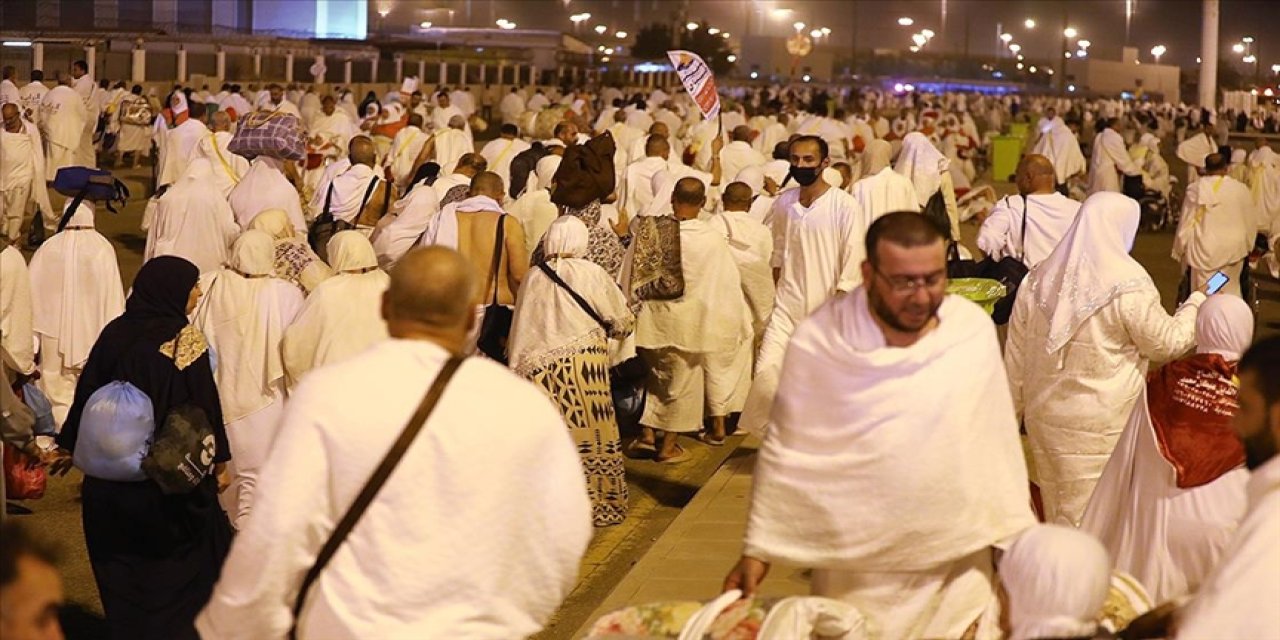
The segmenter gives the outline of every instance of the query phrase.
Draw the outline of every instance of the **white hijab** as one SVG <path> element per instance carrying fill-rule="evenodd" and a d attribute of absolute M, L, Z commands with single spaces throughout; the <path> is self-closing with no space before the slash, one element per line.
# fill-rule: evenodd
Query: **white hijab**
<path fill-rule="evenodd" d="M 328 253 L 335 275 L 319 285 L 307 299 L 305 307 L 286 332 L 283 343 L 283 358 L 291 387 L 309 370 L 354 356 L 372 344 L 388 336 L 386 325 L 380 314 L 382 295 L 389 283 L 388 275 L 377 268 L 377 257 L 371 244 L 359 231 L 338 232 L 329 240 Z"/>
<path fill-rule="evenodd" d="M 864 178 L 876 175 L 891 164 L 892 148 L 891 143 L 876 138 L 867 143 L 864 149 L 861 162 L 861 176 Z"/>
<path fill-rule="evenodd" d="M 62 366 L 70 368 L 83 365 L 102 328 L 124 312 L 125 300 L 115 249 L 107 239 L 93 229 L 94 221 L 93 204 L 82 201 L 65 230 L 56 234 L 41 246 L 32 257 L 29 266 L 33 294 L 33 319 L 35 332 L 58 340 L 58 354 L 44 353 L 45 357 L 61 356 Z"/>
<path fill-rule="evenodd" d="M 1081 207 L 1073 224 L 1055 250 L 1028 274 L 1029 293 L 1035 297 L 1036 306 L 1048 316 L 1050 328 L 1046 348 L 1051 354 L 1061 348 L 1088 318 L 1121 294 L 1155 286 L 1145 268 L 1129 255 L 1139 225 L 1140 211 L 1137 202 L 1119 193 L 1103 192 L 1090 196 Z"/>
<path fill-rule="evenodd" d="M 1200 307 L 1196 319 L 1196 327 L 1197 353 L 1216 353 L 1229 361 L 1237 361 L 1251 344 L 1254 327 L 1254 316 L 1248 303 L 1235 295 L 1215 295 L 1209 297 Z"/>
<path fill-rule="evenodd" d="M 224 419 L 228 422 L 239 420 L 269 405 L 283 387 L 284 365 L 280 347 L 286 329 L 302 307 L 303 295 L 298 288 L 274 276 L 275 258 L 274 239 L 265 231 L 247 230 L 235 241 L 229 263 L 220 270 L 202 276 L 201 288 L 205 293 L 194 315 L 194 324 L 202 330 L 211 348 L 219 357 L 220 365 L 215 372 Z"/>
<path fill-rule="evenodd" d="M 1011 626 L 1010 640 L 1033 640 L 1047 638 L 1091 637 L 1097 630 L 1097 620 L 1107 596 L 1110 582 L 1111 562 L 1106 550 L 1095 538 L 1076 529 L 1058 525 L 1040 524 L 1030 528 L 1018 536 L 1000 561 L 998 570 L 1003 585 L 1008 595 L 1008 619 Z"/>
<path fill-rule="evenodd" d="M 911 179 L 915 189 L 919 203 L 923 207 L 940 188 L 942 173 L 948 170 L 950 161 L 920 132 L 910 132 L 903 140 L 903 146 L 895 166 L 895 171 Z"/>
<path fill-rule="evenodd" d="M 209 161 L 203 158 L 196 158 L 189 163 L 186 171 L 159 200 L 155 217 L 149 226 L 144 261 L 160 255 L 173 255 L 185 258 L 197 266 L 202 274 L 218 269 L 228 258 L 228 248 L 239 232 L 231 207 L 223 196 L 214 177 L 214 170 Z"/>
<path fill-rule="evenodd" d="M 509 347 L 511 368 L 519 374 L 527 377 L 547 363 L 547 359 L 565 347 L 585 346 L 584 341 L 606 338 L 601 325 L 588 315 L 565 290 L 554 282 L 538 267 L 530 270 L 518 293 Z M 589 231 L 585 223 L 573 216 L 560 216 L 548 228 L 542 240 L 548 266 L 590 305 L 596 313 L 607 320 L 629 317 L 622 291 L 602 267 L 584 258 L 588 250 Z"/>

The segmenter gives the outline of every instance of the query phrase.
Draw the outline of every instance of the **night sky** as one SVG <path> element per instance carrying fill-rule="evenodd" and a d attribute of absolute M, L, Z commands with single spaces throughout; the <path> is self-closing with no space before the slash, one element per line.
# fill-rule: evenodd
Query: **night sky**
<path fill-rule="evenodd" d="M 593 18 L 580 26 L 580 34 L 590 42 L 603 41 L 590 29 L 598 24 L 634 32 L 638 25 L 658 20 L 669 21 L 685 6 L 688 18 L 731 32 L 734 40 L 748 32 L 791 33 L 795 21 L 832 29 L 829 46 L 848 49 L 856 36 L 858 48 L 905 49 L 913 32 L 927 27 L 939 35 L 927 48 L 963 52 L 966 40 L 970 53 L 992 55 L 996 50 L 996 22 L 1002 22 L 1032 61 L 1061 55 L 1064 13 L 1081 38 L 1091 41 L 1090 54 L 1097 58 L 1118 59 L 1125 42 L 1125 0 L 687 0 L 397 0 L 387 22 L 406 24 L 428 19 L 444 27 L 450 20 L 443 7 L 454 8 L 454 24 L 478 26 L 491 25 L 496 18 L 514 20 L 520 27 L 572 30 L 568 15 L 589 11 Z M 1168 47 L 1162 61 L 1190 67 L 1199 54 L 1201 0 L 1133 0 L 1136 7 L 1129 33 L 1129 44 L 1138 48 L 1144 61 L 1151 61 L 1150 49 L 1158 43 Z M 1222 0 L 1220 41 L 1223 60 L 1233 60 L 1242 70 L 1246 67 L 1229 47 L 1248 34 L 1256 37 L 1254 48 L 1264 69 L 1280 62 L 1280 0 Z M 777 20 L 769 17 L 772 8 L 791 8 L 794 14 Z M 911 28 L 897 25 L 898 17 L 911 16 L 916 22 Z M 1022 24 L 1026 18 L 1035 18 L 1038 27 L 1029 31 Z M 947 28 L 942 29 L 941 8 L 947 6 Z M 370 0 L 372 8 L 381 0 Z"/>

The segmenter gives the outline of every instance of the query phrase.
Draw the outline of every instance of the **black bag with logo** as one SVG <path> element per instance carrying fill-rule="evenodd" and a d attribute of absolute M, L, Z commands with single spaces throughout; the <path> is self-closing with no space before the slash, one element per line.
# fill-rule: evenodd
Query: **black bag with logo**
<path fill-rule="evenodd" d="M 150 450 L 142 460 L 141 467 L 147 477 L 156 482 L 165 494 L 184 494 L 190 492 L 212 471 L 216 448 L 214 433 L 207 415 L 202 408 L 191 405 L 179 405 L 168 412 L 162 425 L 157 429 Z"/>

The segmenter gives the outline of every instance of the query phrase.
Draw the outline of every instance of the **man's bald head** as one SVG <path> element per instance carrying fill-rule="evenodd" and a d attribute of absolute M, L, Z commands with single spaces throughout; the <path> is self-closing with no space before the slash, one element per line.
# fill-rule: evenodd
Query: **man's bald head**
<path fill-rule="evenodd" d="M 619 109 L 613 115 L 613 121 L 616 123 L 625 123 L 629 115 L 623 110 Z"/>
<path fill-rule="evenodd" d="M 229 115 L 224 111 L 218 111 L 213 114 L 211 122 L 213 131 L 218 132 L 230 132 L 232 123 Z"/>
<path fill-rule="evenodd" d="M 752 130 L 747 125 L 737 125 L 732 131 L 731 137 L 733 141 L 751 142 L 750 141 Z"/>
<path fill-rule="evenodd" d="M 351 139 L 349 143 L 348 152 L 350 160 L 353 165 L 360 164 L 372 167 L 376 164 L 376 148 L 372 140 L 366 136 L 356 136 Z"/>
<path fill-rule="evenodd" d="M 649 135 L 660 135 L 667 138 L 670 135 L 669 128 L 666 123 L 660 121 L 652 124 L 648 131 Z"/>
<path fill-rule="evenodd" d="M 502 178 L 494 172 L 482 171 L 473 177 L 470 184 L 469 192 L 469 196 L 473 197 L 478 196 L 487 196 L 499 202 L 503 196 L 504 186 Z"/>
<path fill-rule="evenodd" d="M 645 148 L 645 153 L 646 157 L 656 157 L 667 158 L 670 152 L 670 144 L 666 137 L 654 134 L 656 135 L 650 135 L 646 141 Z"/>
<path fill-rule="evenodd" d="M 751 206 L 754 194 L 750 186 L 742 182 L 733 182 L 726 187 L 722 197 L 723 206 L 726 211 L 749 211 Z"/>
<path fill-rule="evenodd" d="M 1020 161 L 1015 179 L 1019 192 L 1024 195 L 1053 193 L 1056 186 L 1056 173 L 1054 167 L 1048 158 L 1039 154 L 1029 154 Z"/>
<path fill-rule="evenodd" d="M 431 246 L 412 250 L 399 260 L 390 272 L 390 284 L 383 296 L 382 313 L 392 337 L 406 337 L 406 333 L 423 331 L 464 337 L 474 317 L 473 299 L 476 294 L 476 281 L 475 270 L 459 252 L 443 246 Z"/>
<path fill-rule="evenodd" d="M 422 127 L 424 123 L 422 115 L 418 113 L 413 113 L 409 115 L 407 122 L 409 126 L 420 128 Z"/>
<path fill-rule="evenodd" d="M 456 173 L 471 176 L 473 177 L 487 169 L 487 159 L 479 153 L 470 152 L 465 154 L 459 159 L 454 171 Z"/>
<path fill-rule="evenodd" d="M 672 194 L 672 203 L 675 216 L 682 221 L 696 218 L 704 205 L 706 200 L 705 186 L 700 179 L 693 177 L 686 177 L 678 180 L 674 186 Z"/>
<path fill-rule="evenodd" d="M 450 118 L 448 125 L 450 128 L 460 130 L 465 129 L 466 121 L 464 117 L 460 115 L 455 115 Z"/>

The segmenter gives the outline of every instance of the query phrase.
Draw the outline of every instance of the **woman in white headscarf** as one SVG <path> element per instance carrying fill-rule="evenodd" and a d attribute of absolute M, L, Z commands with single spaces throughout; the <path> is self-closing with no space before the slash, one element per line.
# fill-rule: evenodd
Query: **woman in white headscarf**
<path fill-rule="evenodd" d="M 313 369 L 351 357 L 389 334 L 380 313 L 382 295 L 389 283 L 389 276 L 378 268 L 376 253 L 367 238 L 357 231 L 342 231 L 331 237 L 327 249 L 335 276 L 326 280 L 310 294 L 302 311 L 284 336 L 283 353 L 286 376 L 290 388 L 294 387 L 305 373 Z"/>
<path fill-rule="evenodd" d="M 283 412 L 285 388 L 281 343 L 286 329 L 303 308 L 304 296 L 296 286 L 274 275 L 274 239 L 264 231 L 248 230 L 235 241 L 230 259 L 222 269 L 202 275 L 199 285 L 204 294 L 193 316 L 193 324 L 202 331 L 217 363 L 214 374 L 232 456 L 229 468 L 233 483 L 220 497 L 233 525 L 238 528 L 250 511 L 257 478 L 274 440 L 277 425 Z"/>
<path fill-rule="evenodd" d="M 1141 391 L 1149 361 L 1168 361 L 1194 346 L 1196 312 L 1206 295 L 1195 291 L 1171 318 L 1164 310 L 1159 292 L 1145 268 L 1129 255 L 1139 223 L 1139 203 L 1119 193 L 1103 192 L 1089 197 L 1058 247 L 1026 277 L 1015 303 L 1005 347 L 1005 360 L 1016 410 L 1024 420 L 1047 521 L 1078 526 L 1094 488 Z"/>
<path fill-rule="evenodd" d="M 66 417 L 74 398 L 77 381 L 92 348 L 104 326 L 124 312 L 125 298 L 115 250 L 111 243 L 94 229 L 93 203 L 81 202 L 65 229 L 49 239 L 33 255 L 29 265 L 33 298 L 33 314 L 34 328 L 40 343 L 40 373 L 39 386 L 52 403 L 54 420 L 60 427 Z"/>
<path fill-rule="evenodd" d="M 620 524 L 626 516 L 628 496 L 619 434 L 610 391 L 608 339 L 624 339 L 634 329 L 634 319 L 618 286 L 600 266 L 584 258 L 588 245 L 588 229 L 580 219 L 563 215 L 550 225 L 542 243 L 547 261 L 530 271 L 518 293 L 509 346 L 510 364 L 514 371 L 543 389 L 559 408 L 582 457 L 596 527 Z M 581 304 L 569 293 L 570 289 L 583 299 Z"/>
<path fill-rule="evenodd" d="M 948 230 L 949 238 L 957 242 L 960 238 L 958 209 L 950 171 L 950 162 L 921 132 L 911 132 L 903 139 L 903 146 L 894 168 L 896 172 L 910 179 L 914 186 L 921 211 L 927 213 L 931 210 L 929 202 L 935 198 L 940 198 L 950 224 Z M 939 204 L 934 203 L 935 210 Z"/>
<path fill-rule="evenodd" d="M 1166 602 L 1195 591 L 1220 558 L 1245 510 L 1248 473 L 1243 467 L 1244 451 L 1230 424 L 1238 410 L 1237 387 L 1233 382 L 1237 362 L 1252 340 L 1254 321 L 1250 306 L 1237 296 L 1215 295 L 1201 305 L 1196 324 L 1197 353 L 1169 363 L 1151 374 L 1090 501 L 1080 529 L 1100 539 L 1114 558 L 1116 567 L 1139 579 L 1155 602 Z"/>
<path fill-rule="evenodd" d="M 248 229 L 267 232 L 274 240 L 275 262 L 275 275 L 298 286 L 306 293 L 314 291 L 320 284 L 333 275 L 333 270 L 317 256 L 306 241 L 296 235 L 288 214 L 283 209 L 268 209 L 256 215 L 249 224 Z"/>
<path fill-rule="evenodd" d="M 1108 595 L 1111 577 L 1111 564 L 1105 548 L 1089 535 L 1067 527 L 1055 525 L 1036 525 L 1019 534 L 999 562 L 1000 587 L 1004 596 L 1003 624 L 1009 640 L 1081 640 L 1094 638 L 1099 631 L 1098 621 Z"/>
<path fill-rule="evenodd" d="M 197 266 L 202 274 L 218 269 L 228 258 L 228 249 L 240 231 L 231 208 L 219 190 L 213 175 L 213 167 L 205 158 L 195 158 L 187 166 L 186 173 L 159 198 L 155 215 L 149 226 L 144 253 L 144 262 L 158 255 L 172 255 L 184 258 Z"/>
<path fill-rule="evenodd" d="M 1143 170 L 1143 182 L 1146 189 L 1159 192 L 1167 198 L 1171 189 L 1169 168 L 1167 163 L 1161 155 L 1159 139 L 1152 133 L 1147 132 L 1142 134 L 1137 143 L 1129 148 L 1129 153 L 1134 162 Z"/>

